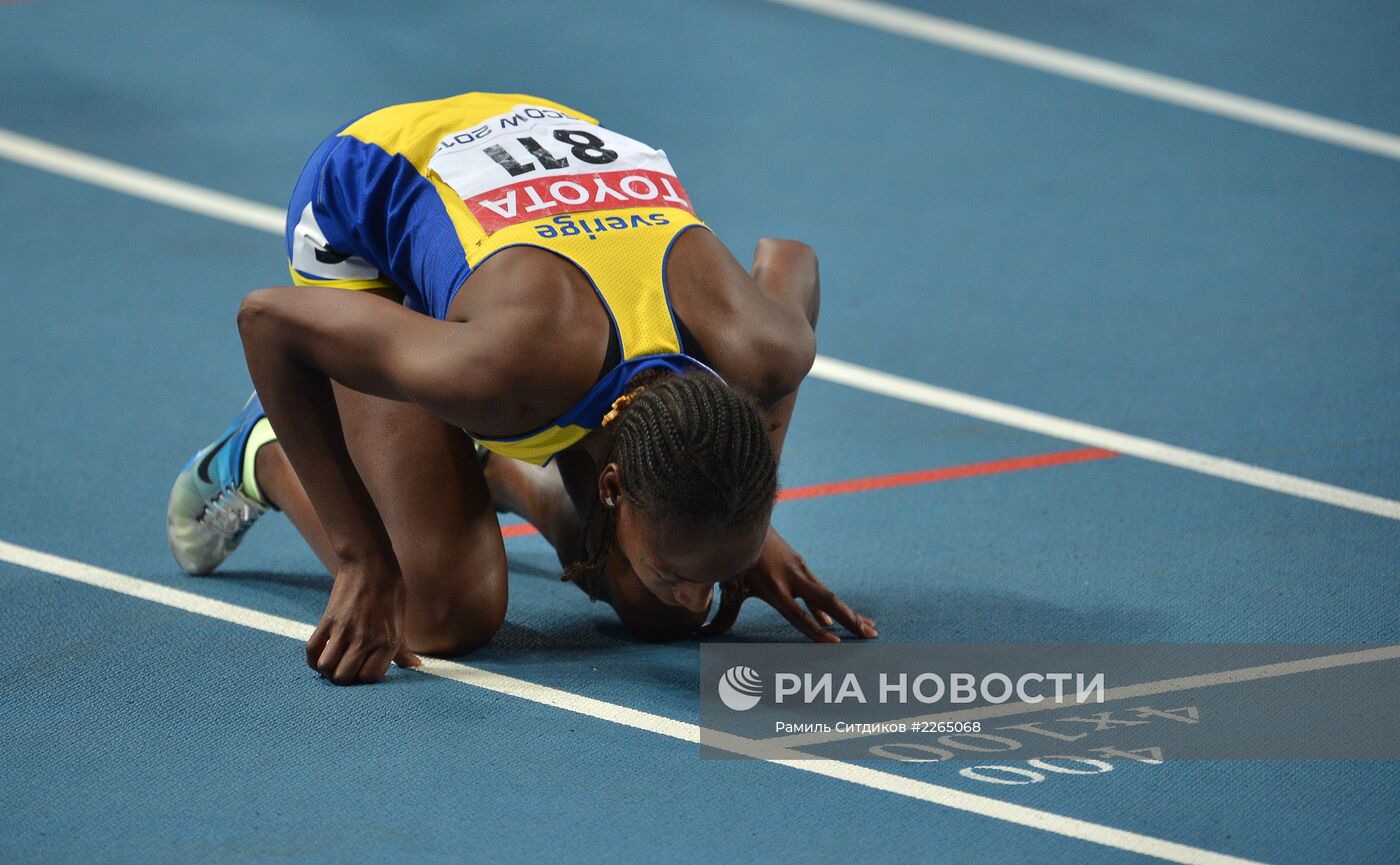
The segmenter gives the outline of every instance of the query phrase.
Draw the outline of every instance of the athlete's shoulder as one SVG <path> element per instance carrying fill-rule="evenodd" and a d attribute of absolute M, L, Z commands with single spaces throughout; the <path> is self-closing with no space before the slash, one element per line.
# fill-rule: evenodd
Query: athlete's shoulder
<path fill-rule="evenodd" d="M 494 117 L 535 110 L 556 111 L 596 125 L 598 121 L 589 115 L 549 99 L 526 94 L 471 92 L 446 98 L 393 105 L 373 111 L 348 125 L 338 134 L 381 148 L 389 153 L 403 156 L 422 169 L 444 137 L 487 123 Z"/>
<path fill-rule="evenodd" d="M 794 392 L 810 368 L 815 350 L 813 327 L 794 303 L 783 303 L 770 296 L 715 235 L 707 231 L 688 231 L 681 235 L 667 265 L 670 301 L 678 317 L 685 321 L 713 367 L 726 381 L 751 393 L 766 405 Z"/>

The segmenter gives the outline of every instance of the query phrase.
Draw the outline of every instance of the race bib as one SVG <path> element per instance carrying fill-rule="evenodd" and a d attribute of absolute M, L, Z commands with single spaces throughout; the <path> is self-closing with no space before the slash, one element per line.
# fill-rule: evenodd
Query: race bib
<path fill-rule="evenodd" d="M 672 207 L 695 212 L 664 152 L 615 132 L 572 117 L 556 109 L 521 104 L 508 112 L 442 138 L 428 165 L 463 201 L 488 234 L 515 224 L 560 214 L 639 207 Z"/>

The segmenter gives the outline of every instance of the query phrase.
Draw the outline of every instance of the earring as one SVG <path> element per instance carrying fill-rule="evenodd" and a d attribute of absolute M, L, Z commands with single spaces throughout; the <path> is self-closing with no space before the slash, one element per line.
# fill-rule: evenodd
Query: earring
<path fill-rule="evenodd" d="M 604 498 L 604 504 L 609 508 L 615 507 L 615 500 L 610 496 Z"/>

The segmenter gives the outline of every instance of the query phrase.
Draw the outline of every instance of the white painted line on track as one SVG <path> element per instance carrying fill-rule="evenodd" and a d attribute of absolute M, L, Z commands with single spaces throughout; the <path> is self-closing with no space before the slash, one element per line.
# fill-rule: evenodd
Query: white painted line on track
<path fill-rule="evenodd" d="M 1400 159 L 1400 135 L 1394 134 L 1284 106 L 993 31 L 876 0 L 768 0 L 773 3 L 1041 71 L 1170 104 L 1391 159 Z"/>
<path fill-rule="evenodd" d="M 707 731 L 706 745 L 829 778 L 1066 837 L 1186 865 L 1261 865 L 1255 861 L 1082 820 L 836 760 L 803 758 L 798 752 L 717 731 Z M 312 625 L 224 602 L 0 540 L 0 561 L 218 620 L 304 642 L 312 634 Z M 696 725 L 451 661 L 426 658 L 420 672 L 508 696 L 699 745 L 700 728 Z"/>
<path fill-rule="evenodd" d="M 812 377 L 874 393 L 1052 437 L 1112 451 L 1129 456 L 1272 491 L 1392 519 L 1400 519 L 1400 502 L 1156 441 L 945 388 L 824 356 L 818 357 L 811 373 Z"/>
<path fill-rule="evenodd" d="M 1400 519 L 1400 502 L 1255 466 L 929 384 L 825 356 L 818 356 L 811 376 L 861 390 L 1128 455 L 1235 482 L 1392 519 Z M 0 157 L 43 170 L 165 205 L 279 235 L 284 232 L 284 213 L 277 208 L 171 179 L 0 129 Z"/>
<path fill-rule="evenodd" d="M 0 158 L 69 178 L 189 212 L 279 235 L 285 230 L 285 211 L 53 144 L 0 128 Z"/>

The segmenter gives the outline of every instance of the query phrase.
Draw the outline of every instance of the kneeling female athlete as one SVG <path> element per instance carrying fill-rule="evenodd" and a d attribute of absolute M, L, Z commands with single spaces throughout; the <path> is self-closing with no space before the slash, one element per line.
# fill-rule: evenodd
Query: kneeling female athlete
<path fill-rule="evenodd" d="M 256 395 L 222 438 L 197 453 L 176 481 L 167 515 L 172 552 L 187 572 L 208 573 L 231 553 L 250 524 L 270 507 L 287 513 L 335 579 L 323 618 L 307 645 L 307 663 L 338 684 L 377 681 L 391 663 L 417 664 L 414 652 L 455 656 L 487 643 L 504 620 L 507 598 L 507 564 L 495 508 L 518 512 L 543 532 L 566 567 L 565 577 L 610 603 L 632 633 L 653 640 L 700 632 L 718 581 L 725 589 L 709 634 L 729 628 L 745 595 L 761 597 L 813 640 L 834 641 L 833 619 L 860 637 L 875 636 L 874 626 L 828 591 L 770 525 L 779 456 L 800 383 L 813 363 L 818 302 L 817 262 L 809 247 L 791 241 L 761 240 L 749 274 L 702 224 L 663 152 L 600 126 L 589 116 L 536 96 L 471 93 L 376 111 L 346 126 L 317 148 L 294 190 L 286 234 L 293 286 L 253 292 L 237 318 Z"/>

